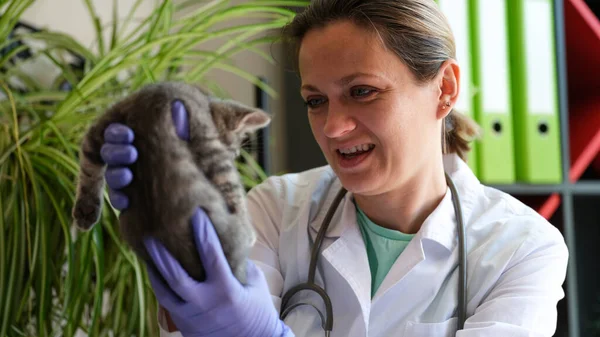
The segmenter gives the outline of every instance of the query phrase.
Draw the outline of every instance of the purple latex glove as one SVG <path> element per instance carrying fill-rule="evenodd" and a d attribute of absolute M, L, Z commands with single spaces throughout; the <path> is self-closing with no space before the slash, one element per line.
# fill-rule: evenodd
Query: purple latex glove
<path fill-rule="evenodd" d="M 105 142 L 101 148 L 101 158 L 104 160 L 108 167 L 105 174 L 105 179 L 109 189 L 109 198 L 113 207 L 122 211 L 128 207 L 129 203 L 129 198 L 119 190 L 130 184 L 133 178 L 133 174 L 127 166 L 132 164 L 137 160 L 138 154 L 137 149 L 132 145 L 134 138 L 134 134 L 133 130 L 125 125 L 117 123 L 112 123 L 106 129 L 104 135 Z M 185 140 L 189 140 L 189 129 L 186 110 L 181 101 L 174 101 L 172 105 L 172 116 L 176 131 L 179 137 Z"/>
<path fill-rule="evenodd" d="M 207 278 L 204 282 L 199 283 L 189 277 L 177 261 L 173 259 L 166 249 L 151 237 L 144 241 L 156 266 L 148 266 L 149 277 L 158 301 L 168 312 L 172 320 L 184 336 L 262 336 L 293 336 L 291 330 L 280 320 L 272 302 L 266 281 L 261 271 L 250 261 L 248 268 L 248 284 L 244 286 L 234 277 L 225 258 L 219 241 L 213 226 L 205 212 L 199 208 L 191 220 L 197 247 L 202 247 L 199 252 L 206 270 Z M 109 188 L 111 205 L 121 210 L 128 208 L 129 198 L 119 190 L 131 183 L 133 175 L 128 166 L 136 161 L 138 154 L 133 144 L 134 134 L 130 128 L 122 124 L 110 124 L 105 131 L 105 142 L 101 150 L 101 156 L 108 166 L 105 178 Z M 189 140 L 189 129 L 187 115 L 183 104 L 176 100 L 172 105 L 172 116 L 176 131 L 180 138 Z"/>
<path fill-rule="evenodd" d="M 267 283 L 263 274 L 253 262 L 248 262 L 247 284 L 243 285 L 234 277 L 224 255 L 219 239 L 209 218 L 202 209 L 198 209 L 191 219 L 195 243 L 206 271 L 207 277 L 205 281 L 199 282 L 191 278 L 181 266 L 158 241 L 152 238 L 145 238 L 146 248 L 153 260 L 155 267 L 147 266 L 149 278 L 159 303 L 168 311 L 173 321 L 183 336 L 201 337 L 224 337 L 228 336 L 267 337 L 294 336 L 290 329 L 280 320 L 277 311 L 272 302 Z"/>

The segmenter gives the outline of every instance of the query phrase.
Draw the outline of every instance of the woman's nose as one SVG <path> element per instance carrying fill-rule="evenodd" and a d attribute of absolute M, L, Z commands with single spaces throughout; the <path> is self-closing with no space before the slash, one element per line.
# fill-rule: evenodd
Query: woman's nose
<path fill-rule="evenodd" d="M 348 112 L 346 107 L 339 105 L 335 105 L 330 103 L 325 124 L 323 130 L 324 134 L 329 138 L 334 138 L 342 136 L 350 132 L 356 128 L 356 123 L 353 119 Z"/>

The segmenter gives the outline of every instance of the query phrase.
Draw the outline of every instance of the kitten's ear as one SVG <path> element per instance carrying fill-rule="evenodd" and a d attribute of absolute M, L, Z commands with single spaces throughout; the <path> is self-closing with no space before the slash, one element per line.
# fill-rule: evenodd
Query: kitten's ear
<path fill-rule="evenodd" d="M 247 132 L 253 132 L 268 125 L 271 121 L 271 117 L 265 112 L 261 110 L 256 108 L 257 109 L 250 109 L 243 111 L 243 116 L 239 122 L 234 132 L 242 133 Z"/>
<path fill-rule="evenodd" d="M 214 118 L 219 120 L 225 127 L 227 131 L 237 133 L 250 133 L 266 126 L 271 122 L 271 116 L 261 109 L 250 107 L 235 101 L 227 100 L 212 100 L 210 104 Z"/>

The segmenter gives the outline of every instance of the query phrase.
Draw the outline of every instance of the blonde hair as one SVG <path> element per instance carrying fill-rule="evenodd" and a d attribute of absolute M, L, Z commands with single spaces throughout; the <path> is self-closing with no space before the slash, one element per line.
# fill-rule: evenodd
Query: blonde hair
<path fill-rule="evenodd" d="M 444 62 L 449 59 L 455 59 L 455 42 L 450 26 L 436 3 L 432 0 L 313 0 L 304 11 L 296 15 L 293 21 L 284 28 L 284 40 L 292 45 L 293 59 L 297 70 L 298 51 L 303 38 L 309 30 L 322 27 L 335 21 L 350 20 L 356 24 L 377 34 L 387 48 L 393 51 L 410 70 L 419 83 L 425 83 L 435 78 Z M 465 161 L 470 147 L 469 143 L 479 136 L 479 128 L 473 120 L 453 109 L 448 115 L 443 123 L 442 147 L 445 153 L 456 153 Z"/>

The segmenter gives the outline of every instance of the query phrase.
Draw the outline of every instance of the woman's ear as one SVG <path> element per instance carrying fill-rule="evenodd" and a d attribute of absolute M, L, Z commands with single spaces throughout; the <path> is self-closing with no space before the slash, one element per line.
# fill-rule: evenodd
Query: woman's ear
<path fill-rule="evenodd" d="M 438 120 L 446 117 L 455 105 L 458 98 L 460 85 L 460 68 L 457 62 L 453 59 L 449 59 L 442 64 L 438 77 L 439 93 L 439 98 L 437 114 Z"/>

